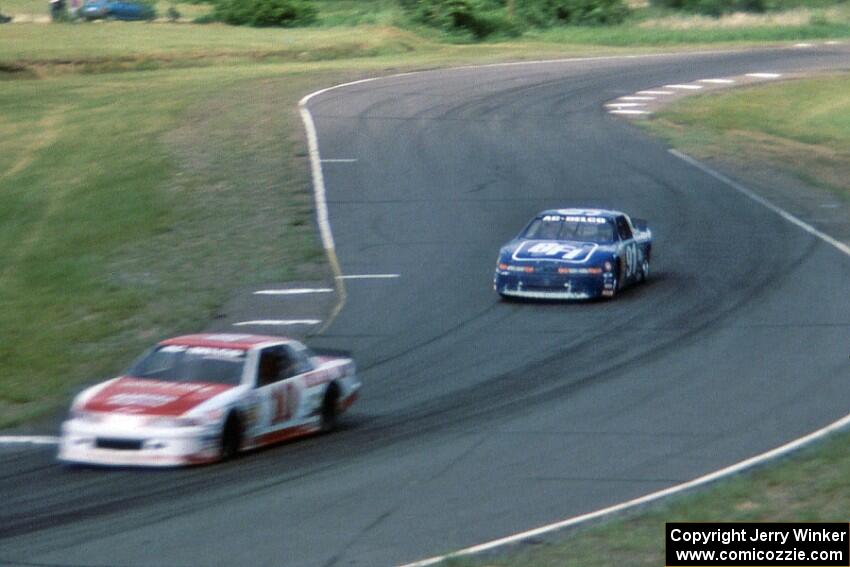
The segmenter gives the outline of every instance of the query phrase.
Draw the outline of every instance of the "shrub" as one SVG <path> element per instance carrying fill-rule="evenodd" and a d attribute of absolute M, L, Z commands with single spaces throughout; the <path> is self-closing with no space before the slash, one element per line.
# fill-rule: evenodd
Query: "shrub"
<path fill-rule="evenodd" d="M 180 19 L 181 15 L 178 9 L 174 5 L 170 5 L 166 13 L 166 15 L 169 21 L 174 22 L 178 21 Z"/>
<path fill-rule="evenodd" d="M 651 0 L 652 5 L 684 10 L 697 13 L 714 16 L 719 16 L 725 13 L 738 12 L 764 12 L 767 8 L 767 4 L 766 0 Z"/>
<path fill-rule="evenodd" d="M 569 24 L 576 25 L 596 25 L 621 23 L 629 13 L 629 9 L 623 0 L 535 0 L 524 3 L 522 9 L 522 15 L 530 24 L 540 27 Z"/>
<path fill-rule="evenodd" d="M 508 16 L 503 2 L 482 0 L 402 0 L 403 7 L 411 14 L 414 21 L 452 33 L 458 33 L 471 35 L 476 39 L 482 39 L 495 34 L 512 35 L 518 35 L 521 31 L 520 26 Z"/>
<path fill-rule="evenodd" d="M 219 0 L 215 7 L 214 17 L 219 20 L 232 25 L 249 25 L 259 27 L 292 27 L 310 24 L 315 21 L 317 13 L 315 6 L 308 0 Z"/>
<path fill-rule="evenodd" d="M 196 24 L 207 24 L 217 22 L 220 20 L 214 11 L 196 17 L 192 21 Z"/>

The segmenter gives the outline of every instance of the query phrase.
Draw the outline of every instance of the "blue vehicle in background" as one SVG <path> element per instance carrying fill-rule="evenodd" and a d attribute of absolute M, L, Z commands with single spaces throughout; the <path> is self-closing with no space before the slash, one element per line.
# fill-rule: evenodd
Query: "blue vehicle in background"
<path fill-rule="evenodd" d="M 151 20 L 155 18 L 156 13 L 152 6 L 142 3 L 130 2 L 111 0 L 89 0 L 78 10 L 78 15 L 85 20 L 110 19 L 134 21 L 132 20 Z"/>
<path fill-rule="evenodd" d="M 550 299 L 585 299 L 599 297 L 612 297 L 625 286 L 645 280 L 649 277 L 652 235 L 645 220 L 633 219 L 619 211 L 592 209 L 556 209 L 544 211 L 535 216 L 519 235 L 501 248 L 495 273 L 494 289 L 503 297 Z"/>

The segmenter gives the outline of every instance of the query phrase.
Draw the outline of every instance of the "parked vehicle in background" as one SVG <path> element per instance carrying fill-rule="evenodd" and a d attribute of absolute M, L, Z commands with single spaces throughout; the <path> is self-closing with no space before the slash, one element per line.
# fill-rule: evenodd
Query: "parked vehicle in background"
<path fill-rule="evenodd" d="M 86 20 L 111 19 L 132 21 L 135 20 L 151 20 L 155 18 L 156 14 L 153 7 L 144 3 L 109 0 L 89 0 L 78 10 L 78 16 Z"/>

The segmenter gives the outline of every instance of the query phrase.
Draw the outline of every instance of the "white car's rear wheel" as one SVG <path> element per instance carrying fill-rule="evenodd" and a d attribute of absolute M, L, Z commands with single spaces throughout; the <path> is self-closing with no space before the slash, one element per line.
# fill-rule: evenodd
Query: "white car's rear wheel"
<path fill-rule="evenodd" d="M 331 383 L 328 387 L 324 396 L 321 409 L 321 421 L 320 428 L 323 433 L 332 431 L 337 427 L 338 421 L 339 388 L 335 383 Z"/>

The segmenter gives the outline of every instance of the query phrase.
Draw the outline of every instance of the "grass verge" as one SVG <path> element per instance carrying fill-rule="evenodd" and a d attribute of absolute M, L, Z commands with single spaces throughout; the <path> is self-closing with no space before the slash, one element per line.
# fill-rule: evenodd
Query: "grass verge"
<path fill-rule="evenodd" d="M 841 434 L 824 443 L 804 449 L 772 466 L 757 469 L 720 482 L 712 487 L 650 506 L 627 517 L 621 517 L 602 524 L 577 530 L 555 542 L 544 543 L 487 557 L 456 559 L 445 562 L 446 567 L 608 567 L 615 565 L 634 567 L 656 567 L 664 564 L 664 531 L 666 522 L 846 522 L 850 498 L 846 482 L 850 469 L 850 454 L 846 450 L 850 435 Z"/>
<path fill-rule="evenodd" d="M 775 83 L 771 85 L 737 89 L 723 94 L 711 94 L 689 97 L 663 111 L 646 124 L 651 131 L 663 137 L 672 145 L 700 158 L 717 158 L 741 164 L 759 162 L 795 176 L 808 183 L 828 189 L 850 199 L 850 78 L 850 73 L 829 76 Z"/>
<path fill-rule="evenodd" d="M 7 82 L 0 95 L 0 173 L 0 336 L 5 337 L 0 346 L 0 424 L 10 424 L 47 411 L 66 401 L 69 385 L 113 374 L 149 343 L 168 334 L 200 329 L 233 290 L 252 283 L 323 277 L 324 257 L 314 233 L 311 198 L 295 108 L 298 97 L 320 78 L 297 72 L 276 76 L 266 67 L 196 69 L 189 72 L 128 73 L 91 78 L 77 75 L 48 80 Z"/>

